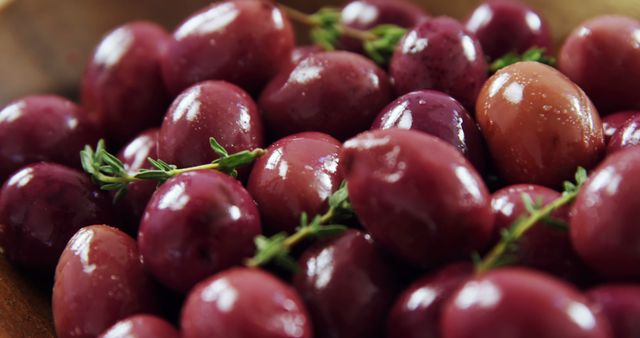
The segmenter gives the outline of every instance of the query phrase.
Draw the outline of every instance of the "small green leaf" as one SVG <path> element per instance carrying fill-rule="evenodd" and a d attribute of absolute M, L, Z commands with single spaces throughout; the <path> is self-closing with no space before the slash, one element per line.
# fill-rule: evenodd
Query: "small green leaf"
<path fill-rule="evenodd" d="M 586 169 L 582 167 L 578 167 L 578 168 L 575 175 L 575 179 L 578 186 L 580 186 L 586 182 L 588 178 L 588 175 Z"/>
<path fill-rule="evenodd" d="M 99 187 L 103 190 L 110 191 L 112 191 L 122 189 L 123 185 L 122 183 L 111 183 L 109 184 L 104 184 Z"/>
<path fill-rule="evenodd" d="M 290 256 L 287 254 L 283 254 L 275 257 L 274 262 L 279 266 L 292 273 L 296 273 L 298 269 L 298 265 L 295 259 L 294 259 Z"/>
<path fill-rule="evenodd" d="M 114 173 L 120 173 L 125 171 L 124 165 L 118 158 L 104 150 L 103 149 L 99 155 L 102 156 L 103 162 L 110 166 L 114 169 Z"/>
<path fill-rule="evenodd" d="M 302 212 L 300 216 L 300 225 L 298 229 L 305 227 L 306 227 L 309 225 L 308 220 L 308 215 L 306 212 Z"/>
<path fill-rule="evenodd" d="M 537 210 L 536 206 L 535 206 L 533 201 L 529 195 L 525 193 L 524 192 L 521 196 L 525 209 L 531 214 L 535 213 Z"/>
<path fill-rule="evenodd" d="M 406 33 L 407 29 L 399 26 L 388 24 L 384 24 L 367 31 L 378 38 L 371 40 L 367 40 L 363 42 L 363 48 L 369 57 L 377 63 L 381 65 L 386 65 L 395 51 L 396 46 Z"/>
<path fill-rule="evenodd" d="M 214 163 L 218 163 L 220 171 L 230 174 L 237 168 L 244 165 L 251 164 L 258 156 L 255 152 L 249 151 L 242 151 L 228 156 L 220 158 L 214 161 Z"/>
<path fill-rule="evenodd" d="M 337 224 L 333 224 L 331 225 L 325 225 L 319 226 L 315 232 L 315 236 L 321 238 L 332 237 L 340 234 L 349 228 L 346 226 Z"/>
<path fill-rule="evenodd" d="M 533 47 L 520 55 L 513 53 L 509 53 L 495 60 L 490 66 L 490 72 L 494 73 L 501 69 L 518 62 L 525 61 L 533 61 L 538 62 L 552 66 L 554 66 L 556 62 L 555 58 L 544 55 L 546 49 L 542 48 Z"/>
<path fill-rule="evenodd" d="M 127 194 L 128 190 L 126 185 L 123 185 L 121 189 L 118 190 L 115 194 L 113 198 L 113 204 L 115 204 L 119 201 Z"/>
<path fill-rule="evenodd" d="M 546 216 L 542 218 L 542 220 L 545 224 L 546 225 L 553 229 L 563 231 L 567 231 L 569 230 L 569 226 L 565 221 L 551 217 L 552 216 Z"/>
<path fill-rule="evenodd" d="M 567 181 L 566 180 L 563 184 L 563 190 L 566 192 L 572 192 L 576 191 L 577 187 L 576 185 L 571 182 Z"/>
<path fill-rule="evenodd" d="M 88 174 L 93 175 L 95 173 L 93 149 L 88 145 L 86 145 L 84 151 L 83 149 L 80 153 L 81 164 L 85 172 L 90 173 Z"/>
<path fill-rule="evenodd" d="M 333 8 L 323 8 L 309 17 L 314 24 L 314 26 L 310 31 L 311 41 L 329 51 L 335 50 L 342 33 L 340 27 L 341 14 L 339 9 Z"/>
<path fill-rule="evenodd" d="M 210 145 L 216 154 L 223 158 L 228 157 L 229 155 L 226 149 L 221 145 L 220 145 L 214 137 L 210 137 L 209 140 Z"/>
<path fill-rule="evenodd" d="M 344 202 L 348 200 L 348 190 L 347 186 L 346 181 L 343 181 L 338 189 L 329 197 L 328 201 L 329 207 L 334 208 L 339 208 Z"/>
<path fill-rule="evenodd" d="M 141 170 L 141 171 L 137 173 L 134 177 L 138 179 L 148 180 L 165 181 L 172 177 L 165 171 L 161 170 Z"/>

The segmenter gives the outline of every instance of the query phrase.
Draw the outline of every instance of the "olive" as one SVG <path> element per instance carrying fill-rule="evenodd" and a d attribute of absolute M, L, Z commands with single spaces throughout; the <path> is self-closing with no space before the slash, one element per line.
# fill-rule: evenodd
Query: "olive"
<path fill-rule="evenodd" d="M 590 168 L 598 162 L 604 149 L 603 127 L 597 111 L 589 99 L 579 87 L 553 68 L 537 62 L 519 62 L 502 69 L 489 79 L 483 88 L 478 99 L 476 113 L 477 119 L 490 151 L 499 174 L 510 183 L 530 183 L 556 188 L 560 186 L 563 181 L 572 178 L 578 166 Z"/>
<path fill-rule="evenodd" d="M 472 251 L 482 249 L 490 239 L 493 223 L 489 192 L 479 175 L 467 160 L 454 147 L 435 137 L 421 132 L 396 128 L 363 133 L 345 143 L 340 158 L 353 208 L 362 224 L 376 241 L 406 262 L 418 267 L 427 268 L 458 258 L 467 257 Z"/>

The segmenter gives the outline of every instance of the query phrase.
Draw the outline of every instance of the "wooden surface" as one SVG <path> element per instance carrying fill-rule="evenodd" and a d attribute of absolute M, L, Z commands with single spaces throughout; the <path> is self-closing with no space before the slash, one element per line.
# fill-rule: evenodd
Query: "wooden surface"
<path fill-rule="evenodd" d="M 161 1 L 153 0 L 0 0 L 0 107 L 13 99 L 25 94 L 50 92 L 74 97 L 84 63 L 92 49 L 106 31 L 122 23 L 136 19 L 158 21 L 170 30 L 191 12 L 211 2 L 206 0 Z M 44 283 L 36 283 L 10 266 L 0 256 L 0 338 L 39 337 L 49 337 L 53 335 L 49 306 L 50 288 Z M 594 15 L 620 13 L 640 18 L 640 0 L 528 0 L 530 4 L 541 11 L 550 22 L 557 45 L 577 24 Z M 425 0 L 420 2 L 433 15 L 448 15 L 463 19 L 479 1 L 475 0 Z M 285 0 L 283 3 L 309 12 L 323 5 L 338 5 L 340 0 Z"/>

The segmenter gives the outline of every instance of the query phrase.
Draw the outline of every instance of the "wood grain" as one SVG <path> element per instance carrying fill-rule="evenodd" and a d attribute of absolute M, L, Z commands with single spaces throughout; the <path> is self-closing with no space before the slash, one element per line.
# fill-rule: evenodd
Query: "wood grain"
<path fill-rule="evenodd" d="M 211 2 L 207 0 L 160 1 L 156 0 L 15 0 L 0 0 L 0 107 L 19 96 L 33 93 L 52 92 L 74 97 L 85 61 L 97 42 L 104 33 L 115 26 L 131 20 L 140 19 L 156 21 L 171 29 L 190 13 Z M 0 337 L 53 337 L 49 301 L 49 287 L 34 281 L 8 264 L 0 256 Z M 557 46 L 571 30 L 582 21 L 597 14 L 611 14 L 618 13 L 640 18 L 640 0 L 528 0 L 530 4 L 541 11 L 551 24 Z M 424 0 L 419 2 L 433 15 L 448 15 L 462 19 L 480 1 L 474 0 Z M 337 0 L 284 0 L 285 4 L 310 12 L 324 5 L 339 5 L 342 1 Z"/>

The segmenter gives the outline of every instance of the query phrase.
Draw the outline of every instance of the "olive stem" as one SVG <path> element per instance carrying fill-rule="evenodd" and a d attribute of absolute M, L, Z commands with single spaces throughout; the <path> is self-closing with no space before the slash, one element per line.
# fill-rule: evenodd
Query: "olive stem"
<path fill-rule="evenodd" d="M 295 21 L 301 23 L 310 27 L 318 27 L 321 23 L 315 19 L 314 15 L 310 15 L 296 9 L 287 6 L 279 3 L 279 8 L 285 12 L 289 17 Z M 342 35 L 363 41 L 370 41 L 374 40 L 378 38 L 378 36 L 368 31 L 361 30 L 346 26 L 340 23 L 334 23 L 335 27 L 340 31 Z"/>
<path fill-rule="evenodd" d="M 501 241 L 479 262 L 476 265 L 476 272 L 481 273 L 485 272 L 497 266 L 499 261 L 508 250 L 514 244 L 528 231 L 537 223 L 549 218 L 552 213 L 558 209 L 574 201 L 580 190 L 587 178 L 586 170 L 580 167 L 576 173 L 576 184 L 565 182 L 565 190 L 562 196 L 541 208 L 529 208 L 529 214 L 525 217 L 516 221 L 505 235 L 503 234 Z M 528 196 L 522 195 L 525 201 Z"/>

